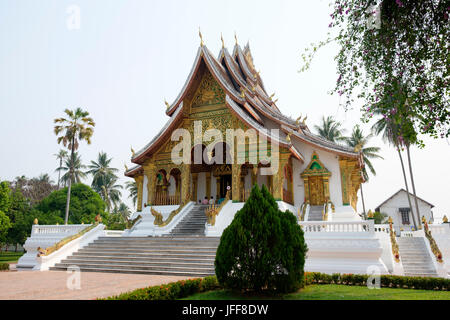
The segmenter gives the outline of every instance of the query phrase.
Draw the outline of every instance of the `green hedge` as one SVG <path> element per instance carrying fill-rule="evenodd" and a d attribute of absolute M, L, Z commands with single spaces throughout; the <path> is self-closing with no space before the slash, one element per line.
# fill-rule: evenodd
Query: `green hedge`
<path fill-rule="evenodd" d="M 185 280 L 162 285 L 139 289 L 126 293 L 99 300 L 174 300 L 184 298 L 200 292 L 214 290 L 222 288 L 214 275 L 209 277 Z M 381 275 L 381 287 L 399 288 L 427 290 L 433 290 L 450 291 L 450 279 L 439 278 L 421 277 L 394 276 L 390 275 Z M 351 274 L 327 274 L 316 272 L 305 272 L 304 285 L 319 284 L 334 284 L 345 285 L 366 286 L 369 275 Z"/>
<path fill-rule="evenodd" d="M 183 298 L 201 292 L 217 289 L 219 288 L 219 284 L 215 276 L 212 276 L 203 278 L 184 280 L 163 285 L 138 289 L 128 293 L 124 293 L 117 296 L 108 297 L 107 300 L 174 300 Z"/>
<path fill-rule="evenodd" d="M 9 270 L 9 263 L 0 263 L 0 271 L 7 270 Z"/>
<path fill-rule="evenodd" d="M 450 291 L 450 279 L 427 277 L 410 277 L 406 276 L 380 275 L 380 281 L 381 287 L 415 289 L 426 290 L 435 290 Z M 327 274 L 316 272 L 305 272 L 305 285 L 314 284 L 334 284 L 349 285 L 366 286 L 369 275 L 355 274 Z"/>

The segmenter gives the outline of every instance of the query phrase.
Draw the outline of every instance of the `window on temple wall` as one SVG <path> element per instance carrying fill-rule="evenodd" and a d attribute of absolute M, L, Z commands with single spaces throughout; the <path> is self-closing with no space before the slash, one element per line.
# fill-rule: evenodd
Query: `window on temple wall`
<path fill-rule="evenodd" d="M 401 216 L 402 220 L 402 224 L 407 225 L 411 224 L 410 223 L 409 216 L 410 208 L 401 208 L 399 209 Z"/>

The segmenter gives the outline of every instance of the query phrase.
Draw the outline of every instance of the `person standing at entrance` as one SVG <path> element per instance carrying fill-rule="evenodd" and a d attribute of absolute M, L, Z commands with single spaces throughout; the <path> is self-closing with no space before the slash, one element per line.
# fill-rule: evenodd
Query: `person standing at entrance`
<path fill-rule="evenodd" d="M 203 205 L 208 205 L 209 203 L 209 202 L 206 196 L 205 196 L 204 200 L 202 202 Z"/>
<path fill-rule="evenodd" d="M 212 205 L 216 204 L 215 203 L 214 198 L 212 195 L 209 201 L 209 204 Z"/>

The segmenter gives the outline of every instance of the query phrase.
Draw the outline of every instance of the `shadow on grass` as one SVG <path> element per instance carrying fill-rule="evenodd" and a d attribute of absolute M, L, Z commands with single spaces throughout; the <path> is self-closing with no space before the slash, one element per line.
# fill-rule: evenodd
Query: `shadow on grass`
<path fill-rule="evenodd" d="M 376 289 L 370 289 L 364 286 L 328 285 L 310 285 L 294 293 L 279 295 L 265 295 L 245 294 L 238 292 L 227 290 L 218 290 L 198 293 L 182 300 L 450 300 L 450 292 L 446 291 L 417 290 L 411 289 L 386 288 Z"/>

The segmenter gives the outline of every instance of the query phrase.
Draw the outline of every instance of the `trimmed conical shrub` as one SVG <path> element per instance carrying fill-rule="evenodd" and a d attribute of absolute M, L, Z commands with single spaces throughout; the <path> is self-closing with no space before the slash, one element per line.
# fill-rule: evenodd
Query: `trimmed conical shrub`
<path fill-rule="evenodd" d="M 282 212 L 265 186 L 260 190 L 256 184 L 252 190 L 251 194 L 242 209 L 237 212 L 232 222 L 223 232 L 216 255 L 215 264 L 215 270 L 218 280 L 222 286 L 232 289 L 251 291 L 263 291 L 292 292 L 298 290 L 303 284 L 305 256 L 307 250 L 302 229 L 298 224 L 295 215 L 289 211 Z"/>

